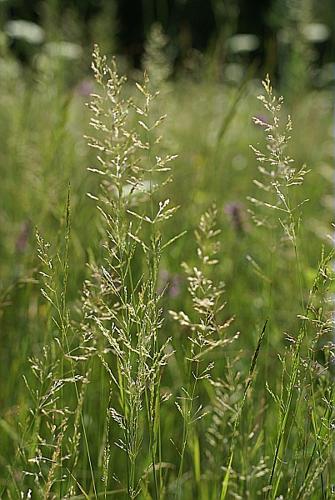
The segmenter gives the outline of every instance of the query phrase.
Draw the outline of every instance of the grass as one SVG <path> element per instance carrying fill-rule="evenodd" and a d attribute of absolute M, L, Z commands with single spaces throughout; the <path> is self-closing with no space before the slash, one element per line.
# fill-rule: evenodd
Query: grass
<path fill-rule="evenodd" d="M 145 77 L 124 79 L 114 61 L 108 62 L 96 47 L 93 54 L 93 80 L 89 82 L 92 96 L 81 96 L 80 87 L 67 88 L 62 69 L 50 61 L 32 75 L 15 66 L 9 55 L 4 61 L 9 70 L 1 84 L 1 173 L 0 322 L 2 337 L 1 360 L 0 479 L 1 498 L 194 498 L 205 499 L 252 498 L 331 499 L 334 480 L 334 402 L 333 387 L 332 246 L 326 234 L 331 231 L 331 109 L 328 91 L 306 92 L 291 110 L 293 128 L 283 101 L 275 97 L 269 80 L 247 79 L 237 90 L 207 77 L 199 80 L 184 74 L 171 81 L 171 69 L 160 51 L 166 42 L 159 29 L 147 47 Z"/>

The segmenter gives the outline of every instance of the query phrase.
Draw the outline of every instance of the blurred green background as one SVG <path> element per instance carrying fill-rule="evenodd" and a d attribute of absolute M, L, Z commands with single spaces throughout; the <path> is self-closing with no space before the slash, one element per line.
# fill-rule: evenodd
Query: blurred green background
<path fill-rule="evenodd" d="M 332 0 L 317 2 L 313 0 L 211 0 L 54 0 L 45 1 L 2 0 L 0 4 L 0 17 L 3 30 L 10 36 L 10 47 L 22 60 L 31 62 L 38 49 L 51 42 L 67 41 L 78 45 L 77 49 L 91 50 L 92 43 L 98 40 L 105 51 L 122 54 L 131 65 L 140 66 L 147 38 L 153 23 L 159 23 L 169 39 L 169 55 L 175 67 L 179 67 L 188 60 L 193 51 L 214 54 L 220 61 L 219 72 L 224 71 L 224 63 L 254 60 L 263 70 L 283 76 L 286 67 L 292 59 L 308 58 L 315 63 L 311 81 L 315 86 L 327 82 L 327 70 L 324 66 L 334 61 L 335 5 Z M 25 25 L 19 26 L 12 21 L 25 21 Z"/>

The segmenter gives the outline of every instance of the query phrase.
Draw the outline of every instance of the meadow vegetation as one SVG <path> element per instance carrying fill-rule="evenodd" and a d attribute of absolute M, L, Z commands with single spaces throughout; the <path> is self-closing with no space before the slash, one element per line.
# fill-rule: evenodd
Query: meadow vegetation
<path fill-rule="evenodd" d="M 69 79 L 82 70 L 70 62 L 45 54 L 33 71 L 22 67 L 4 50 L 0 88 L 0 199 L 0 328 L 1 332 L 0 497 L 44 499 L 138 498 L 145 499 L 330 499 L 335 491 L 334 443 L 335 431 L 333 368 L 333 326 L 332 173 L 331 103 L 329 90 L 311 90 L 284 101 L 265 75 L 263 84 L 250 73 L 237 85 L 219 82 L 206 62 L 197 70 L 197 61 L 172 79 L 172 68 L 164 55 L 165 37 L 157 28 L 148 43 L 143 63 L 145 73 L 126 70 L 127 80 L 117 60 L 105 57 L 95 45 L 92 58 L 92 76 L 69 86 Z"/>

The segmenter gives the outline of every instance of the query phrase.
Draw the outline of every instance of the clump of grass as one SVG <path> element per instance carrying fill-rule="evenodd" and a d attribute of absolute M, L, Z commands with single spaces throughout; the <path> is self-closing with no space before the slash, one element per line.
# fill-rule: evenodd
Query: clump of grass
<path fill-rule="evenodd" d="M 250 205 L 249 213 L 259 230 L 263 230 L 268 243 L 269 252 L 262 254 L 263 262 L 258 264 L 249 256 L 249 260 L 258 274 L 263 276 L 264 288 L 264 302 L 267 306 L 266 314 L 275 317 L 277 313 L 274 308 L 280 307 L 279 298 L 275 294 L 279 273 L 284 267 L 281 258 L 289 259 L 289 268 L 293 275 L 293 281 L 296 292 L 297 302 L 302 308 L 305 299 L 303 267 L 304 254 L 299 247 L 301 242 L 300 231 L 302 219 L 302 206 L 309 200 L 300 198 L 303 191 L 303 184 L 308 171 L 304 165 L 297 168 L 294 160 L 287 151 L 290 143 L 292 127 L 292 121 L 289 114 L 285 120 L 283 116 L 283 97 L 278 97 L 274 94 L 270 80 L 268 76 L 263 82 L 264 94 L 258 97 L 263 106 L 266 116 L 256 116 L 253 120 L 256 125 L 263 128 L 265 137 L 265 149 L 251 146 L 257 160 L 260 177 L 254 181 L 260 196 L 248 198 Z M 275 339 L 268 339 L 269 345 L 276 347 L 278 340 L 275 335 Z"/>
<path fill-rule="evenodd" d="M 24 468 L 23 475 L 27 478 L 33 478 L 33 482 L 28 481 L 34 495 L 51 499 L 55 493 L 62 496 L 73 490 L 72 470 L 78 461 L 80 436 L 79 421 L 82 416 L 82 400 L 87 382 L 87 378 L 71 353 L 76 344 L 75 336 L 71 326 L 67 301 L 68 275 L 68 253 L 70 233 L 70 202 L 68 197 L 64 229 L 65 235 L 63 249 L 53 257 L 49 245 L 38 232 L 36 233 L 38 256 L 42 265 L 40 273 L 42 285 L 41 292 L 47 303 L 47 319 L 42 356 L 35 355 L 31 359 L 31 367 L 35 382 L 29 377 L 24 378 L 31 397 L 31 410 L 25 421 L 19 452 Z"/>
<path fill-rule="evenodd" d="M 160 406 L 162 402 L 160 387 L 162 371 L 169 355 L 167 348 L 170 340 L 160 337 L 162 318 L 158 288 L 158 276 L 161 254 L 171 242 L 164 240 L 164 223 L 173 216 L 177 208 L 170 205 L 170 200 L 159 200 L 159 189 L 169 180 L 170 162 L 175 158 L 170 155 L 161 156 L 157 150 L 160 139 L 157 130 L 165 116 L 155 117 L 154 102 L 157 95 L 150 92 L 148 78 L 145 74 L 143 83 L 137 85 L 139 96 L 136 101 L 125 96 L 124 77 L 119 77 L 114 60 L 110 69 L 96 46 L 93 56 L 93 71 L 102 93 L 94 95 L 90 107 L 93 113 L 91 124 L 97 132 L 96 137 L 90 139 L 90 145 L 97 150 L 100 167 L 90 170 L 101 176 L 101 193 L 96 198 L 102 215 L 106 236 L 104 263 L 96 267 L 88 298 L 98 354 L 106 370 L 111 386 L 110 400 L 114 403 L 107 410 L 112 420 L 117 423 L 121 432 L 115 444 L 126 453 L 126 487 L 130 498 L 136 498 L 152 479 L 154 497 L 159 498 L 163 487 L 160 465 L 162 455 L 160 429 Z M 137 130 L 132 130 L 129 120 L 132 115 L 137 124 Z M 116 390 L 118 395 L 118 405 L 112 396 Z M 107 444 L 111 437 L 106 436 Z M 125 478 L 120 478 L 122 485 Z"/>
<path fill-rule="evenodd" d="M 183 432 L 181 446 L 179 451 L 180 459 L 177 482 L 177 497 L 182 499 L 182 478 L 185 456 L 188 446 L 191 450 L 194 469 L 194 474 L 198 495 L 201 495 L 201 462 L 198 431 L 195 424 L 207 414 L 204 405 L 199 396 L 199 385 L 203 383 L 215 385 L 215 380 L 212 375 L 214 364 L 212 357 L 218 351 L 224 356 L 226 348 L 238 338 L 238 334 L 232 335 L 227 335 L 227 331 L 234 318 L 224 318 L 223 313 L 225 305 L 223 298 L 224 286 L 222 282 L 216 283 L 212 278 L 212 267 L 218 264 L 217 254 L 220 250 L 219 237 L 220 231 L 216 226 L 217 208 L 214 206 L 201 217 L 199 226 L 196 233 L 198 265 L 193 267 L 185 263 L 184 267 L 188 281 L 188 292 L 192 301 L 192 316 L 190 317 L 183 311 L 178 312 L 170 311 L 171 316 L 177 321 L 182 328 L 186 327 L 189 332 L 188 343 L 186 350 L 186 375 L 187 385 L 182 387 L 176 404 L 183 421 Z"/>
<path fill-rule="evenodd" d="M 282 367 L 282 373 L 278 389 L 274 391 L 267 385 L 269 391 L 277 409 L 276 420 L 278 424 L 275 445 L 272 453 L 269 484 L 264 490 L 269 498 L 277 498 L 278 494 L 285 494 L 292 498 L 300 498 L 312 494 L 316 487 L 316 482 L 321 479 L 321 488 L 324 495 L 324 481 L 323 470 L 331 456 L 326 454 L 328 447 L 324 438 L 324 433 L 329 437 L 329 422 L 325 424 L 325 420 L 333 411 L 330 404 L 328 392 L 331 386 L 329 364 L 323 373 L 329 381 L 322 387 L 317 376 L 311 375 L 317 351 L 318 339 L 330 333 L 332 321 L 329 310 L 321 306 L 315 323 L 316 312 L 313 302 L 326 299 L 326 291 L 333 279 L 328 267 L 329 263 L 332 258 L 332 252 L 327 256 L 322 253 L 321 261 L 312 286 L 308 294 L 305 289 L 301 264 L 302 250 L 299 243 L 298 230 L 302 220 L 298 210 L 305 201 L 296 204 L 292 190 L 297 186 L 301 186 L 307 171 L 305 167 L 297 169 L 292 165 L 294 161 L 285 152 L 292 126 L 290 116 L 282 133 L 280 116 L 283 100 L 275 97 L 268 76 L 264 83 L 265 95 L 259 98 L 270 115 L 270 121 L 255 118 L 255 123 L 262 126 L 266 131 L 267 152 L 263 153 L 258 149 L 252 148 L 260 165 L 259 170 L 266 182 L 255 181 L 256 185 L 269 197 L 265 202 L 250 198 L 252 203 L 267 212 L 275 212 L 279 214 L 277 218 L 287 238 L 293 245 L 296 264 L 296 270 L 301 311 L 298 317 L 301 321 L 298 332 L 289 338 L 292 345 L 279 357 Z M 304 476 L 301 471 L 298 457 L 308 460 L 307 455 L 309 460 Z M 302 417 L 306 414 L 310 415 L 313 433 Z M 257 218 L 256 223 L 263 225 L 265 218 L 260 222 Z M 310 321 L 313 326 L 310 330 L 307 325 Z M 292 474 L 288 473 L 291 466 Z"/>
<path fill-rule="evenodd" d="M 299 295 L 294 316 L 287 323 L 298 327 L 286 333 L 273 319 L 274 306 L 258 313 L 257 324 L 245 322 L 240 334 L 235 332 L 229 299 L 241 271 L 224 287 L 225 261 L 220 244 L 227 234 L 220 231 L 220 207 L 213 206 L 202 215 L 195 235 L 197 261 L 183 254 L 187 291 L 171 306 L 158 277 L 164 255 L 167 260 L 181 234 L 172 227 L 178 210 L 163 193 L 172 180 L 170 164 L 177 157 L 165 148 L 160 129 L 165 119 L 154 83 L 165 89 L 167 72 L 150 79 L 147 74 L 132 88 L 119 73 L 114 59 L 110 65 L 95 46 L 92 65 L 96 87 L 88 107 L 91 113 L 91 135 L 86 139 L 96 155 L 96 164 L 88 169 L 97 182 L 89 194 L 100 214 L 97 245 L 88 245 L 89 264 L 80 299 L 75 305 L 68 300 L 71 277 L 71 223 L 69 194 L 63 225 L 63 237 L 57 251 L 37 232 L 37 245 L 44 305 L 42 311 L 45 333 L 42 347 L 35 345 L 31 362 L 32 374 L 25 377 L 30 397 L 30 413 L 23 416 L 21 437 L 5 489 L 10 498 L 125 498 L 161 499 L 168 498 L 272 498 L 329 498 L 333 481 L 333 430 L 334 414 L 332 364 L 334 347 L 331 341 L 333 322 L 329 300 L 333 279 L 331 263 L 334 254 L 323 251 L 310 291 L 302 278 L 304 246 L 299 230 L 303 222 L 300 207 L 306 168 L 296 169 L 292 158 L 285 152 L 291 131 L 290 119 L 282 125 L 283 100 L 275 97 L 268 77 L 264 83 L 265 95 L 260 98 L 270 118 L 254 120 L 265 130 L 266 150 L 254 148 L 262 180 L 254 182 L 262 194 L 251 199 L 257 231 L 263 231 L 272 242 L 270 259 L 281 270 L 283 254 L 277 248 L 291 247 L 296 275 L 292 296 Z M 257 274 L 267 278 L 263 294 L 271 306 L 269 297 L 278 279 L 275 265 Z M 157 31 L 147 70 L 166 42 Z M 280 342 L 275 342 L 275 361 L 270 360 L 272 337 L 280 328 Z M 290 276 L 281 275 L 280 280 L 288 283 Z M 243 237 L 248 244 L 248 229 Z M 285 295 L 280 306 L 285 308 Z"/>

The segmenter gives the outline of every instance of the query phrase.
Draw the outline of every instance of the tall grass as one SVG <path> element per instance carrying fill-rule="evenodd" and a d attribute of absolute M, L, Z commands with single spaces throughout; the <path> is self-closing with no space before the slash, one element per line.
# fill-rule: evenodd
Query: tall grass
<path fill-rule="evenodd" d="M 85 138 L 93 154 L 85 150 L 80 138 L 75 141 L 82 162 L 87 164 L 90 177 L 81 182 L 85 174 L 72 171 L 66 162 L 70 186 L 63 179 L 54 219 L 47 210 L 47 199 L 41 199 L 46 214 L 38 216 L 37 203 L 29 217 L 38 227 L 34 241 L 23 231 L 17 243 L 18 257 L 28 245 L 36 247 L 36 258 L 13 280 L 9 269 L 0 305 L 2 331 L 19 332 L 24 355 L 8 350 L 12 373 L 19 371 L 26 388 L 19 387 L 15 410 L 9 404 L 0 421 L 5 446 L 1 454 L 1 497 L 6 498 L 141 498 L 145 499 L 182 498 L 216 499 L 235 498 L 331 498 L 334 479 L 334 409 L 333 380 L 332 251 L 320 247 L 318 265 L 311 271 L 311 251 L 316 259 L 317 236 L 312 246 L 308 202 L 315 208 L 315 187 L 308 184 L 309 172 L 289 150 L 293 133 L 291 119 L 284 119 L 284 99 L 276 97 L 268 77 L 251 131 L 259 176 L 243 170 L 247 147 L 246 140 L 237 157 L 232 152 L 243 120 L 247 120 L 240 93 L 232 97 L 227 125 L 222 129 L 222 112 L 204 131 L 201 122 L 208 110 L 190 81 L 184 109 L 178 102 L 164 50 L 166 39 L 157 28 L 148 44 L 144 75 L 139 83 L 120 76 L 115 59 L 109 64 L 96 45 L 93 54 L 94 87 L 89 104 L 90 128 Z M 44 183 L 57 182 L 55 171 L 58 158 L 68 159 L 72 123 L 69 116 L 77 116 L 76 104 L 62 97 L 55 104 L 59 114 L 52 152 L 41 146 L 49 170 Z M 221 166 L 220 153 L 237 168 L 234 174 Z M 37 96 L 23 89 L 22 100 L 28 99 L 33 110 Z M 206 100 L 213 93 L 216 108 L 220 95 L 214 85 L 207 89 Z M 16 148 L 32 149 L 28 132 Z M 249 192 L 249 217 L 240 197 Z M 22 316 L 18 329 L 13 326 L 15 310 Z M 57 228 L 52 244 L 47 222 Z M 164 105 L 173 112 L 170 118 L 162 110 Z M 33 196 L 30 192 L 26 206 L 31 209 Z M 246 83 L 244 91 L 254 93 L 254 88 Z M 224 211 L 223 199 L 231 202 Z M 230 199 L 233 187 L 237 200 Z M 87 190 L 85 201 L 78 199 Z M 11 159 L 19 164 L 20 155 Z M 206 178 L 215 172 L 215 180 Z"/>

